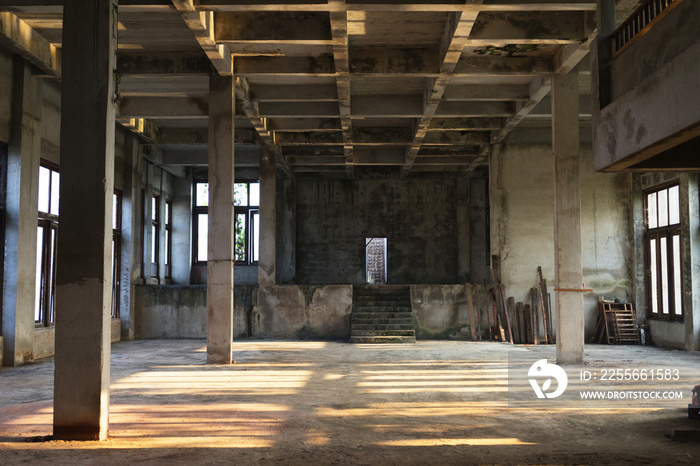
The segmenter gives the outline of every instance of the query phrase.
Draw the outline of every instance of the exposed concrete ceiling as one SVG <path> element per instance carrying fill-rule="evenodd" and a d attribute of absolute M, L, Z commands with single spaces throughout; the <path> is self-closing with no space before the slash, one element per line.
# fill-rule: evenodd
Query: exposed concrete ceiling
<path fill-rule="evenodd" d="M 202 152 L 192 149 L 207 143 L 208 72 L 235 75 L 238 100 L 236 126 L 237 144 L 274 144 L 283 168 L 296 172 L 328 172 L 352 175 L 355 166 L 396 166 L 407 172 L 453 170 L 469 171 L 485 162 L 491 144 L 502 141 L 517 126 L 542 128 L 551 125 L 548 97 L 552 73 L 579 72 L 582 99 L 581 118 L 584 125 L 590 120 L 590 75 L 586 55 L 595 31 L 595 1 L 572 0 L 362 1 L 354 0 L 258 1 L 206 0 L 122 0 L 119 7 L 118 87 L 121 97 L 118 113 L 122 123 L 143 133 L 172 154 L 178 147 L 193 152 L 192 165 L 201 163 Z M 62 0 L 0 0 L 0 43 L 28 58 L 46 74 L 60 77 Z M 182 155 L 178 164 L 186 164 L 187 156 Z"/>

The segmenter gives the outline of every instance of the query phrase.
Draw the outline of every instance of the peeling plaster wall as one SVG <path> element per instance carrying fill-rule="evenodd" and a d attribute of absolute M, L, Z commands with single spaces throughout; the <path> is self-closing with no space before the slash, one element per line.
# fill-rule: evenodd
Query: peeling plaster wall
<path fill-rule="evenodd" d="M 417 339 L 471 339 L 468 311 L 466 301 L 466 291 L 464 285 L 411 285 L 411 304 Z"/>
<path fill-rule="evenodd" d="M 407 178 L 391 177 L 373 178 L 360 176 L 351 181 L 299 175 L 296 182 L 296 283 L 309 284 L 361 284 L 365 282 L 365 247 L 366 237 L 387 237 L 388 284 L 433 283 L 458 283 L 464 281 L 469 264 L 460 268 L 458 263 L 460 256 L 469 261 L 469 241 L 459 241 L 460 232 L 469 232 L 468 216 L 472 209 L 460 210 L 460 206 L 469 206 L 469 201 L 460 186 L 471 181 L 466 177 L 432 175 Z"/>
<path fill-rule="evenodd" d="M 135 286 L 136 302 L 135 339 L 166 338 L 206 338 L 207 313 L 206 308 L 206 286 L 200 285 L 139 285 Z M 255 304 L 255 299 L 258 295 L 254 291 L 258 287 L 248 286 L 235 286 L 234 291 L 234 313 L 233 332 L 234 338 L 247 338 L 249 334 L 250 311 Z"/>
<path fill-rule="evenodd" d="M 501 256 L 501 273 L 506 295 L 514 297 L 516 302 L 530 303 L 529 290 L 538 283 L 537 267 L 541 266 L 554 303 L 555 298 L 554 287 L 553 160 L 551 145 L 547 144 L 505 145 L 495 147 L 491 157 L 491 246 L 493 254 Z M 609 298 L 615 297 L 633 302 L 634 298 L 632 237 L 630 228 L 631 210 L 631 174 L 596 174 L 592 168 L 592 155 L 590 146 L 584 145 L 581 149 L 581 220 L 583 277 L 587 288 L 594 288 L 594 293 L 586 294 L 584 299 L 586 338 L 592 336 L 597 320 L 597 303 L 599 294 Z"/>
<path fill-rule="evenodd" d="M 257 308 L 253 310 L 253 336 L 260 338 L 307 339 L 319 338 L 328 339 L 347 339 L 350 335 L 350 315 L 352 311 L 352 286 L 345 285 L 313 286 L 283 285 L 260 288 Z"/>

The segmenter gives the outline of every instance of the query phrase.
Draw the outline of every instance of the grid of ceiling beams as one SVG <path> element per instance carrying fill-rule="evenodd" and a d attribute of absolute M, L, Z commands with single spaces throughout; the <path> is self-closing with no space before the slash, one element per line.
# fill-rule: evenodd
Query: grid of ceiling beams
<path fill-rule="evenodd" d="M 192 149 L 192 165 L 202 162 L 196 147 L 207 145 L 208 75 L 211 69 L 235 76 L 238 95 L 236 137 L 239 144 L 266 144 L 275 146 L 281 165 L 294 172 L 325 172 L 351 174 L 357 166 L 395 166 L 406 172 L 452 170 L 471 170 L 483 162 L 491 143 L 500 142 L 517 126 L 545 127 L 551 123 L 548 96 L 552 73 L 580 73 L 583 121 L 588 117 L 590 79 L 585 56 L 595 32 L 595 2 L 588 0 L 536 0 L 398 1 L 318 0 L 296 1 L 170 0 L 122 0 L 119 7 L 119 64 L 120 120 L 133 126 L 136 119 L 148 119 L 149 135 L 161 147 Z M 35 50 L 38 45 L 60 51 L 62 0 L 0 0 L 0 37 L 49 74 L 60 75 L 60 69 Z M 28 29 L 41 39 L 22 46 L 13 30 Z M 181 156 L 178 163 L 187 164 L 188 156 Z"/>

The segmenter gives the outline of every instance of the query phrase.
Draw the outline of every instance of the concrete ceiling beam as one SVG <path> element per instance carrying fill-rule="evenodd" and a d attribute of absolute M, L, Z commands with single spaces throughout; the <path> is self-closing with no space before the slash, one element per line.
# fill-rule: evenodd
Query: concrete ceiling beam
<path fill-rule="evenodd" d="M 349 53 L 348 24 L 348 13 L 342 9 L 345 5 L 345 0 L 329 0 L 329 7 L 339 8 L 339 11 L 333 11 L 329 13 L 331 36 L 334 42 L 333 49 L 334 64 L 336 71 L 336 88 L 338 97 L 340 120 L 339 120 L 342 131 L 346 169 L 350 176 L 352 172 L 352 164 L 354 159 L 351 134 L 352 129 L 351 108 L 351 87 Z"/>
<path fill-rule="evenodd" d="M 9 12 L 4 12 L 0 14 L 0 44 L 5 45 L 8 49 L 24 58 L 49 76 L 54 77 L 60 77 L 61 71 L 61 53 L 59 49 L 45 39 L 25 22 L 14 14 Z"/>
<path fill-rule="evenodd" d="M 492 138 L 492 143 L 500 143 L 539 103 L 551 90 L 551 75 L 546 77 L 540 77 L 533 80 L 530 85 L 530 99 L 526 102 L 518 102 L 515 104 L 516 108 L 516 112 L 511 118 L 507 119 L 505 124 L 501 130 L 495 132 Z"/>
<path fill-rule="evenodd" d="M 208 11 L 196 11 L 194 5 L 194 0 L 172 0 L 173 5 L 180 13 L 183 19 L 199 44 L 202 49 L 207 56 L 218 73 L 223 76 L 231 76 L 233 71 L 232 57 L 231 52 L 227 45 L 217 43 L 214 39 L 215 35 L 214 26 L 214 12 Z"/>

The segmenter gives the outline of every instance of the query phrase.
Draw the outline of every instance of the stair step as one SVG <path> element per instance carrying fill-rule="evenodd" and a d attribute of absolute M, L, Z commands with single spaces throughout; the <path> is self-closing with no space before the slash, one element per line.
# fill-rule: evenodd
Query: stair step
<path fill-rule="evenodd" d="M 379 308 L 383 307 L 396 308 L 405 308 L 410 309 L 410 302 L 403 302 L 397 301 L 393 302 L 389 301 L 355 301 L 353 304 L 355 308 L 359 307 L 372 308 Z"/>
<path fill-rule="evenodd" d="M 351 336 L 415 336 L 415 330 L 357 330 L 353 329 L 351 332 Z"/>
<path fill-rule="evenodd" d="M 412 315 L 410 308 L 400 307 L 366 307 L 353 307 L 353 313 L 368 314 L 386 313 L 387 314 L 403 314 Z"/>
<path fill-rule="evenodd" d="M 351 318 L 351 342 L 360 343 L 404 343 L 415 342 L 415 335 L 413 315 L 411 310 L 410 287 L 404 286 L 365 286 L 353 288 L 353 310 Z"/>
<path fill-rule="evenodd" d="M 392 330 L 401 330 L 414 331 L 414 327 L 412 321 L 411 323 L 401 324 L 385 324 L 363 323 L 352 323 L 352 331 L 359 330 L 377 331 Z"/>
<path fill-rule="evenodd" d="M 407 336 L 374 336 L 376 337 L 368 336 L 353 336 L 350 340 L 351 343 L 416 343 L 415 337 Z"/>
<path fill-rule="evenodd" d="M 375 325 L 385 325 L 383 324 L 391 325 L 404 324 L 413 326 L 414 322 L 411 316 L 405 317 L 385 318 L 387 317 L 369 316 L 358 316 L 352 315 L 352 325 L 372 324 Z"/>

